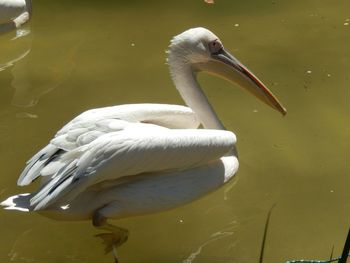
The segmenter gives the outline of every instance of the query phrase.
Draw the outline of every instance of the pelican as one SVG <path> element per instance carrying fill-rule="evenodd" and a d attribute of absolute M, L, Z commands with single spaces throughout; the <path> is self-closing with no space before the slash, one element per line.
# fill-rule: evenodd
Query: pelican
<path fill-rule="evenodd" d="M 171 76 L 176 87 L 188 107 L 175 105 L 159 104 L 129 104 L 89 110 L 79 115 L 63 127 L 48 144 L 30 159 L 19 178 L 17 184 L 22 187 L 41 177 L 41 185 L 37 192 L 15 195 L 2 202 L 6 210 L 35 211 L 51 218 L 65 220 L 92 220 L 93 226 L 110 231 L 111 236 L 101 235 L 107 244 L 107 252 L 127 241 L 128 231 L 108 223 L 106 219 L 114 219 L 163 211 L 189 203 L 219 188 L 233 178 L 238 168 L 238 161 L 235 147 L 236 137 L 234 133 L 225 129 L 196 80 L 196 73 L 202 71 L 222 77 L 246 89 L 265 103 L 285 115 L 286 110 L 260 80 L 235 58 L 226 51 L 218 37 L 206 28 L 192 28 L 176 36 L 172 39 L 167 53 Z M 198 129 L 201 124 L 204 129 Z"/>
<path fill-rule="evenodd" d="M 8 29 L 18 28 L 29 20 L 31 15 L 32 9 L 32 5 L 31 0 L 0 0 L 0 32 L 10 30 Z"/>

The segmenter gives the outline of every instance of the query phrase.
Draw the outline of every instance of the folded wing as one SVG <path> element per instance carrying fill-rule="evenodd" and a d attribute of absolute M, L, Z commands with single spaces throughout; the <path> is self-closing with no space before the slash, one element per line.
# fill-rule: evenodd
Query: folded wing
<path fill-rule="evenodd" d="M 82 146 L 87 145 L 103 135 L 113 132 L 121 131 L 125 129 L 130 125 L 137 123 L 145 123 L 157 125 L 158 127 L 189 129 L 198 127 L 199 123 L 196 116 L 190 108 L 176 105 L 158 104 L 130 104 L 126 105 L 122 105 L 89 110 L 81 114 L 68 123 L 60 130 L 56 134 L 47 146 L 42 149 L 29 160 L 26 167 L 19 178 L 17 184 L 21 186 L 29 184 L 37 178 L 42 175 L 41 172 L 43 168 L 63 154 Z M 49 178 L 44 178 L 45 183 Z"/>
<path fill-rule="evenodd" d="M 45 185 L 40 190 L 31 200 L 31 206 L 36 210 L 43 209 L 56 202 L 63 200 L 68 203 L 87 188 L 104 181 L 117 180 L 123 177 L 130 178 L 134 175 L 175 170 L 182 170 L 202 165 L 218 159 L 226 154 L 235 146 L 235 135 L 228 131 L 186 129 L 168 129 L 150 124 L 137 123 L 121 131 L 108 133 L 99 137 L 89 144 L 81 146 L 63 154 L 44 168 L 41 172 L 50 176 L 51 180 Z"/>

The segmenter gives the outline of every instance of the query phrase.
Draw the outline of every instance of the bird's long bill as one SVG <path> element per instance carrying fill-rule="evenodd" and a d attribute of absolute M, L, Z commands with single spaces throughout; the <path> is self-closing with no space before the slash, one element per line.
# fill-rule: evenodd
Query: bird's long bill
<path fill-rule="evenodd" d="M 217 53 L 212 55 L 212 59 L 208 62 L 195 64 L 195 68 L 201 71 L 204 71 L 210 74 L 217 75 L 246 89 L 258 98 L 264 102 L 271 107 L 277 110 L 285 115 L 287 111 L 286 110 L 268 88 L 251 72 L 241 63 L 229 53 L 223 49 Z"/>

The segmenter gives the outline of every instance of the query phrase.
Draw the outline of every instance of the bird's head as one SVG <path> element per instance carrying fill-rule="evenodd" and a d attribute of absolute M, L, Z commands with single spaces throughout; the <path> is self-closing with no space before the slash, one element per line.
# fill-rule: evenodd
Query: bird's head
<path fill-rule="evenodd" d="M 240 62 L 224 48 L 223 44 L 217 36 L 207 29 L 200 27 L 190 29 L 174 37 L 171 41 L 168 52 L 168 62 L 170 66 L 175 68 L 180 67 L 189 66 L 195 72 L 204 72 L 221 77 L 242 87 L 250 92 L 271 107 L 286 115 L 286 110 L 268 88 L 250 71 Z"/>

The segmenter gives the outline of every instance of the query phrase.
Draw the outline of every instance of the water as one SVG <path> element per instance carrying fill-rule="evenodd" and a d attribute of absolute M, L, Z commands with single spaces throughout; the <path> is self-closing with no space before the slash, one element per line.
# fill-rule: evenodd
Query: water
<path fill-rule="evenodd" d="M 29 192 L 36 187 L 21 189 L 16 186 L 16 180 L 27 159 L 50 139 L 55 131 L 74 116 L 89 108 L 128 103 L 150 102 L 183 104 L 169 78 L 164 52 L 171 37 L 187 28 L 200 25 L 210 28 L 221 38 L 225 46 L 268 85 L 289 110 L 284 118 L 252 97 L 222 80 L 202 75 L 200 80 L 205 91 L 226 127 L 236 133 L 241 167 L 235 180 L 220 190 L 194 203 L 169 212 L 114 221 L 118 225 L 130 229 L 130 239 L 119 251 L 121 262 L 258 262 L 260 246 L 267 213 L 273 204 L 277 204 L 273 211 L 266 243 L 265 262 L 284 262 L 288 259 L 310 258 L 315 259 L 328 258 L 334 244 L 334 255 L 340 254 L 349 224 L 349 171 L 348 158 L 350 126 L 348 120 L 350 89 L 350 49 L 349 2 L 344 0 L 329 1 L 218 1 L 213 6 L 200 1 L 102 1 L 37 1 L 33 4 L 34 18 L 23 30 L 30 30 L 29 35 L 10 41 L 17 35 L 13 32 L 0 36 L 0 65 L 19 58 L 0 72 L 0 164 L 2 168 L 0 180 L 0 199 L 21 192 Z M 24 214 L 0 210 L 0 262 L 112 262 L 111 255 L 103 256 L 103 247 L 93 235 L 99 232 L 88 222 L 67 223 L 51 220 L 35 214 Z"/>

